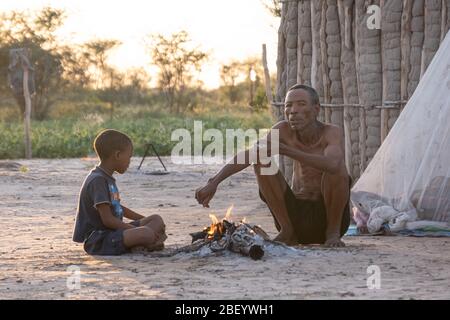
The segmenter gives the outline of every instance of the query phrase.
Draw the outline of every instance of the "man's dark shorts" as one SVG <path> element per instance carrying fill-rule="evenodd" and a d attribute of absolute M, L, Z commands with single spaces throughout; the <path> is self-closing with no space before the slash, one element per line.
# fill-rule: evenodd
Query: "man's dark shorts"
<path fill-rule="evenodd" d="M 289 218 L 292 223 L 298 240 L 300 244 L 321 244 L 325 243 L 326 239 L 327 218 L 325 205 L 322 198 L 316 201 L 308 200 L 304 200 L 296 198 L 293 192 L 286 182 L 285 202 L 287 207 Z M 348 199 L 342 217 L 340 233 L 341 237 L 347 232 L 350 222 L 350 207 L 349 205 L 350 199 Z M 278 230 L 280 230 L 280 226 L 274 215 L 275 224 Z M 260 190 L 259 195 L 265 203 L 266 201 Z M 351 185 L 351 178 L 349 184 L 349 190 Z M 273 214 L 272 210 L 269 208 Z"/>
<path fill-rule="evenodd" d="M 123 230 L 108 230 L 96 230 L 92 232 L 88 238 L 84 243 L 84 249 L 88 254 L 93 255 L 104 255 L 111 256 L 125 254 L 131 251 L 125 247 L 123 239 Z M 130 223 L 135 226 L 139 226 L 139 221 L 134 221 Z"/>

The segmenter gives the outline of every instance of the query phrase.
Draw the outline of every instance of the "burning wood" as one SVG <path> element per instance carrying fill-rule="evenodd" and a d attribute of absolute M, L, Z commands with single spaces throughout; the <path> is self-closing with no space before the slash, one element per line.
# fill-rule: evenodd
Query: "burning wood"
<path fill-rule="evenodd" d="M 189 253 L 199 251 L 204 247 L 208 247 L 213 252 L 218 252 L 227 250 L 248 256 L 255 260 L 261 259 L 264 255 L 264 244 L 274 245 L 293 250 L 281 242 L 273 241 L 261 227 L 249 224 L 244 218 L 241 222 L 237 223 L 232 222 L 231 217 L 231 211 L 233 207 L 232 205 L 223 219 L 220 222 L 215 215 L 210 215 L 212 222 L 210 226 L 206 227 L 200 232 L 191 233 L 192 243 L 183 247 L 167 248 L 163 251 L 146 253 L 154 257 L 171 257 L 180 253 Z"/>
<path fill-rule="evenodd" d="M 190 234 L 192 238 L 192 245 L 208 245 L 212 251 L 218 252 L 216 251 L 229 250 L 250 257 L 255 260 L 261 259 L 264 254 L 263 244 L 264 240 L 269 240 L 268 236 L 260 227 L 251 225 L 243 221 L 237 224 L 231 221 L 231 211 L 233 207 L 231 206 L 228 210 L 224 218 L 220 221 L 212 213 L 210 216 L 212 223 L 209 227 L 204 228 L 203 231 Z"/>

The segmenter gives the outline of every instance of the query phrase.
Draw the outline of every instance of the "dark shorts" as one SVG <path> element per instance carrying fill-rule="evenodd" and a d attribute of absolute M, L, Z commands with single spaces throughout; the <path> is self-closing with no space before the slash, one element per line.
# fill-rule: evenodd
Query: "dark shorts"
<path fill-rule="evenodd" d="M 125 247 L 123 239 L 123 230 L 94 230 L 91 234 L 84 242 L 84 249 L 88 254 L 93 255 L 120 255 L 131 251 Z M 130 222 L 130 224 L 136 227 L 140 226 L 139 220 Z"/>
<path fill-rule="evenodd" d="M 123 230 L 94 230 L 88 238 L 84 243 L 84 249 L 88 254 L 93 255 L 121 255 L 130 251 L 125 247 L 123 240 Z"/>
<path fill-rule="evenodd" d="M 284 197 L 288 212 L 289 218 L 292 223 L 298 240 L 300 244 L 325 244 L 326 238 L 327 218 L 325 205 L 323 199 L 315 201 L 309 200 L 304 200 L 296 198 L 288 184 L 286 182 L 286 192 Z M 340 233 L 341 237 L 347 232 L 350 222 L 350 213 L 349 198 L 342 214 L 341 228 Z M 280 230 L 279 224 L 269 207 L 274 218 L 277 229 Z M 266 201 L 260 190 L 259 195 L 265 203 Z M 351 178 L 349 184 L 349 190 L 351 185 Z"/>

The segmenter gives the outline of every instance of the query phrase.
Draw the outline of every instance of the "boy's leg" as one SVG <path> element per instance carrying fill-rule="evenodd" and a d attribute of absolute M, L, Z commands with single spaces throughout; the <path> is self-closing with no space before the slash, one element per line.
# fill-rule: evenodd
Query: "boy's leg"
<path fill-rule="evenodd" d="M 160 239 L 159 242 L 162 244 L 167 238 L 167 236 L 165 232 L 165 225 L 163 220 L 161 216 L 157 215 L 151 215 L 140 220 L 140 226 L 145 226 L 150 228 L 155 231 L 159 235 Z"/>
<path fill-rule="evenodd" d="M 165 225 L 163 220 L 161 217 L 161 216 L 155 214 L 141 219 L 138 221 L 140 222 L 140 226 L 149 226 L 153 229 L 158 232 L 159 232 L 161 229 L 163 233 L 165 230 Z"/>
<path fill-rule="evenodd" d="M 153 250 L 161 246 L 161 245 L 166 238 L 165 235 L 160 234 L 149 226 L 145 226 L 141 227 L 137 227 L 132 229 L 128 229 L 123 231 L 123 240 L 125 247 L 130 248 L 138 246 L 143 246 L 148 249 Z"/>

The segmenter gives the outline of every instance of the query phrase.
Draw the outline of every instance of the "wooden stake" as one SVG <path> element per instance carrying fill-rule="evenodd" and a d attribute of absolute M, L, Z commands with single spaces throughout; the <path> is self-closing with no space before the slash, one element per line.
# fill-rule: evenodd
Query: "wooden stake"
<path fill-rule="evenodd" d="M 265 87 L 266 95 L 268 102 L 271 106 L 275 106 L 273 104 L 273 98 L 272 94 L 271 85 L 270 73 L 268 67 L 267 59 L 266 44 L 262 44 L 262 61 L 264 70 L 265 82 Z"/>
<path fill-rule="evenodd" d="M 359 109 L 359 118 L 360 122 L 359 135 L 359 144 L 360 166 L 360 177 L 365 169 L 366 155 L 366 131 L 366 122 L 365 120 L 366 116 L 366 112 L 363 106 L 362 108 Z M 357 82 L 358 93 L 358 97 L 361 97 L 360 78 L 359 72 L 360 68 L 360 61 L 359 54 L 360 56 L 359 41 L 359 29 L 361 26 L 359 25 L 360 21 L 359 20 L 362 15 L 364 15 L 364 12 L 362 12 L 358 3 L 355 3 L 355 40 L 354 44 L 355 52 L 355 59 Z"/>
<path fill-rule="evenodd" d="M 360 122 L 359 142 L 360 160 L 360 176 L 362 175 L 365 169 L 366 163 L 366 141 L 367 137 L 366 118 L 366 111 L 364 108 L 360 108 L 359 112 Z"/>
<path fill-rule="evenodd" d="M 441 31 L 440 42 L 442 42 L 446 35 L 447 29 L 447 14 L 448 16 L 446 0 L 442 0 L 441 3 Z"/>
<path fill-rule="evenodd" d="M 352 7 L 350 6 L 345 6 L 344 13 L 344 41 L 346 48 L 350 50 L 353 49 L 352 34 L 352 13 L 351 11 Z M 342 6 L 343 5 L 342 1 L 339 1 L 338 5 Z"/>
<path fill-rule="evenodd" d="M 31 131 L 31 99 L 28 84 L 29 72 L 27 64 L 22 60 L 23 76 L 23 84 L 25 104 L 24 126 L 25 134 L 24 138 L 25 146 L 25 159 L 32 159 Z"/>
<path fill-rule="evenodd" d="M 351 117 L 350 112 L 348 107 L 344 107 L 343 113 L 344 119 L 344 130 L 345 152 L 345 161 L 347 169 L 349 175 L 352 176 L 352 171 L 353 167 L 352 163 L 351 136 Z"/>
<path fill-rule="evenodd" d="M 352 43 L 351 38 L 351 17 L 350 6 L 345 8 L 343 0 L 338 0 L 337 2 L 339 18 L 340 25 L 341 27 L 343 23 L 345 28 L 341 28 L 341 34 L 345 39 L 344 44 L 341 50 L 341 74 L 342 76 L 344 63 L 342 59 L 343 51 L 347 49 L 351 50 Z M 353 178 L 352 175 L 353 166 L 352 162 L 351 135 L 351 117 L 350 110 L 348 106 L 344 106 L 343 111 L 344 138 L 345 156 L 345 162 L 348 174 Z M 344 80 L 342 84 L 343 92 L 343 98 L 344 104 L 348 104 L 349 96 Z"/>
<path fill-rule="evenodd" d="M 304 81 L 302 78 L 304 70 L 303 55 L 303 44 L 304 44 L 301 31 L 302 27 L 303 19 L 303 2 L 298 1 L 298 9 L 297 18 L 298 22 L 297 35 L 297 76 L 296 83 L 303 83 Z"/>
<path fill-rule="evenodd" d="M 401 85 L 401 93 L 400 100 L 408 100 L 408 80 L 410 69 L 410 63 L 411 41 L 411 27 L 412 5 L 412 0 L 403 0 L 403 7 L 401 27 Z M 400 112 L 403 110 L 404 104 L 401 104 Z"/>
<path fill-rule="evenodd" d="M 326 1 L 323 1 L 322 4 L 321 21 L 320 34 L 321 52 L 322 78 L 324 97 L 324 103 L 328 104 L 331 101 L 330 96 L 330 85 L 328 63 L 327 47 L 326 38 L 326 11 L 327 7 L 326 5 Z M 331 111 L 329 108 L 325 108 L 325 123 L 331 123 Z"/>
<path fill-rule="evenodd" d="M 380 118 L 381 121 L 380 126 L 380 139 L 381 143 L 383 142 L 388 133 L 388 128 L 389 110 L 383 108 L 381 109 Z M 382 69 L 382 101 L 387 100 L 388 88 L 387 88 L 389 84 L 388 80 L 388 73 L 386 69 L 385 71 L 385 67 L 383 64 Z M 387 62 L 385 58 L 386 53 L 383 47 L 385 46 L 383 35 L 384 37 L 384 31 L 382 27 L 381 32 L 381 48 L 382 64 Z M 380 0 L 380 5 L 382 12 L 385 6 L 385 0 Z"/>

